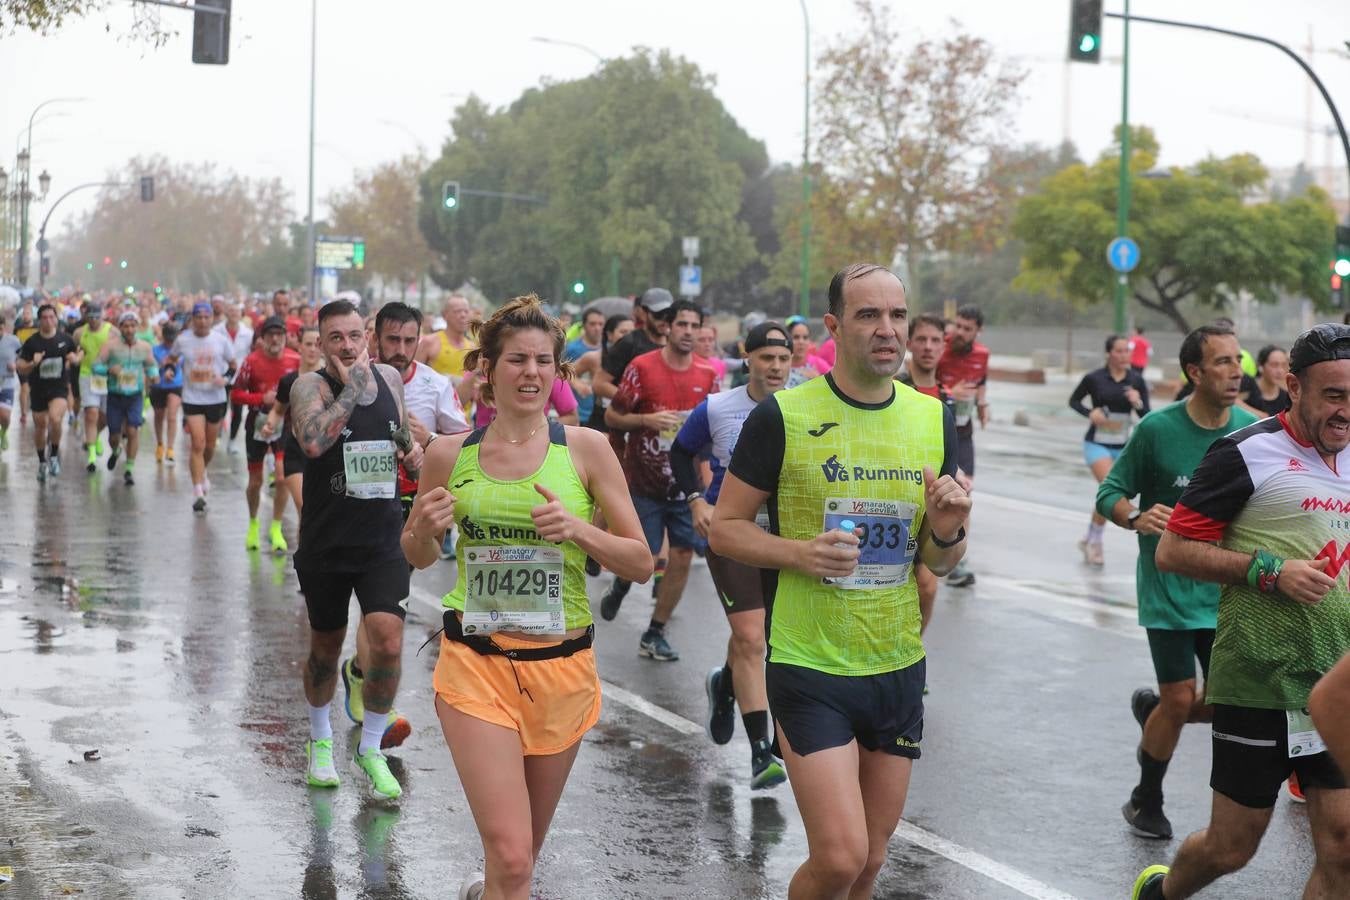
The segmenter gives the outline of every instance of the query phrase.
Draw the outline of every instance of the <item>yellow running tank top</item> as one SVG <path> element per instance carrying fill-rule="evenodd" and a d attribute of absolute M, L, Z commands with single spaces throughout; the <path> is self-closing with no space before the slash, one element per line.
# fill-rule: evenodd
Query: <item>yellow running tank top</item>
<path fill-rule="evenodd" d="M 891 400 L 883 404 L 860 404 L 841 395 L 830 377 L 821 377 L 774 395 L 783 419 L 785 449 L 775 500 L 779 535 L 796 540 L 809 540 L 831 528 L 865 529 L 859 566 L 851 577 L 832 584 L 794 569 L 779 573 L 770 627 L 770 660 L 843 676 L 875 675 L 908 667 L 923 658 L 917 588 L 912 571 L 925 510 L 922 469 L 927 466 L 940 473 L 944 460 L 943 403 L 897 382 Z"/>
<path fill-rule="evenodd" d="M 469 338 L 465 337 L 463 347 L 457 348 L 452 345 L 444 331 L 437 331 L 440 349 L 436 356 L 428 364 L 436 371 L 442 375 L 459 377 L 464 374 L 464 360 L 469 351 L 475 348 L 475 343 Z"/>

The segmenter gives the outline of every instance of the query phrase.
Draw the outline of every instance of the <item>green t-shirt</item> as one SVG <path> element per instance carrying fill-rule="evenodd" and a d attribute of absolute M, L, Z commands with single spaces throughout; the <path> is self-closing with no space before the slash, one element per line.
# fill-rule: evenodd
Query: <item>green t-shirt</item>
<path fill-rule="evenodd" d="M 1139 496 L 1138 508 L 1146 510 L 1159 503 L 1175 507 L 1197 466 L 1215 440 L 1258 420 L 1256 416 L 1235 406 L 1231 409 L 1228 424 L 1216 429 L 1201 428 L 1190 416 L 1184 401 L 1153 411 L 1140 422 L 1097 493 L 1096 510 L 1108 518 L 1118 499 Z M 1136 574 L 1136 587 L 1139 625 L 1148 628 L 1172 630 L 1215 629 L 1219 600 L 1219 586 L 1176 574 L 1158 571 L 1153 560 L 1160 537 L 1140 534 Z"/>

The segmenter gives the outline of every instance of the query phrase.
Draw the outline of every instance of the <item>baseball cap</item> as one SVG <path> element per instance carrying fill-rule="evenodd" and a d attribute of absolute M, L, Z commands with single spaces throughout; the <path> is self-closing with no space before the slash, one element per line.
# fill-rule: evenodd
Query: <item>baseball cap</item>
<path fill-rule="evenodd" d="M 130 321 L 139 324 L 139 316 L 134 310 L 125 310 L 119 315 L 118 320 L 119 324 L 123 322 Z"/>
<path fill-rule="evenodd" d="M 85 304 L 85 311 L 86 315 L 96 315 L 101 316 L 103 313 L 103 309 L 102 304 L 95 302 L 89 302 Z"/>
<path fill-rule="evenodd" d="M 269 331 L 274 329 L 284 331 L 287 329 L 284 321 L 281 317 L 275 316 L 269 316 L 262 324 L 259 330 L 259 334 L 265 334 Z"/>
<path fill-rule="evenodd" d="M 785 337 L 771 336 L 775 331 L 786 336 L 787 331 L 784 326 L 772 320 L 760 323 L 750 330 L 745 338 L 744 345 L 745 352 L 749 353 L 767 347 L 781 347 L 792 350 L 792 342 Z"/>
<path fill-rule="evenodd" d="M 1315 326 L 1301 334 L 1295 341 L 1289 353 L 1289 368 L 1291 373 L 1297 373 L 1317 363 L 1345 359 L 1350 359 L 1350 325 L 1331 323 L 1326 323 Z"/>
<path fill-rule="evenodd" d="M 674 302 L 671 294 L 668 290 L 658 287 L 653 287 L 646 290 L 642 295 L 639 302 L 642 307 L 651 312 L 662 312 L 668 309 Z"/>
<path fill-rule="evenodd" d="M 196 302 L 192 308 L 192 314 L 195 315 L 199 314 L 214 315 L 214 310 L 210 303 L 206 302 Z"/>

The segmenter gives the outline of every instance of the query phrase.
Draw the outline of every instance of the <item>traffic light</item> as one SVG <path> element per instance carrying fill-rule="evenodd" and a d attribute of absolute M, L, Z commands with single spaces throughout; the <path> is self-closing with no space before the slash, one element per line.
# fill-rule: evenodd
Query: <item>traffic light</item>
<path fill-rule="evenodd" d="M 1102 0 L 1071 0 L 1071 12 L 1069 54 L 1069 60 L 1096 64 L 1100 61 L 1101 43 L 1101 29 L 1103 17 Z"/>
<path fill-rule="evenodd" d="M 128 261 L 125 259 L 121 259 L 119 265 L 120 269 L 126 269 L 128 266 Z"/>
<path fill-rule="evenodd" d="M 103 263 L 106 267 L 106 265 L 111 265 L 112 259 L 108 256 L 103 257 Z"/>
<path fill-rule="evenodd" d="M 91 261 L 87 262 L 85 267 L 87 271 L 92 271 L 94 267 L 94 263 Z"/>
<path fill-rule="evenodd" d="M 142 202 L 152 202 L 154 198 L 154 176 L 140 176 L 140 190 Z"/>
<path fill-rule="evenodd" d="M 442 207 L 446 210 L 452 210 L 457 209 L 459 202 L 459 198 L 460 186 L 458 181 L 445 181 L 443 184 L 442 197 Z"/>
<path fill-rule="evenodd" d="M 195 4 L 192 51 L 192 63 L 223 65 L 228 63 L 231 0 L 198 0 Z"/>
<path fill-rule="evenodd" d="M 586 287 L 583 281 L 577 279 L 571 286 L 571 290 L 573 294 L 578 296 L 585 295 Z"/>
<path fill-rule="evenodd" d="M 1333 257 L 1329 265 L 1330 272 L 1331 304 L 1336 307 L 1341 307 L 1344 303 L 1345 290 L 1345 280 L 1350 277 L 1350 226 L 1337 225 L 1335 235 L 1336 239 Z"/>

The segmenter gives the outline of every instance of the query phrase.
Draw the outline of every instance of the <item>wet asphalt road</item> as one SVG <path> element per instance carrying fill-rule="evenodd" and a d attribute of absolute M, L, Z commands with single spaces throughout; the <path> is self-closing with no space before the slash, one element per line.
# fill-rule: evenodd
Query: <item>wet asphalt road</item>
<path fill-rule="evenodd" d="M 416 575 L 398 708 L 412 720 L 414 735 L 390 760 L 406 791 L 397 811 L 364 802 L 349 771 L 336 792 L 303 785 L 305 715 L 298 670 L 306 649 L 305 615 L 289 559 L 244 552 L 243 457 L 221 454 L 213 464 L 211 509 L 194 517 L 183 441 L 178 468 L 158 467 L 143 453 L 134 489 L 105 471 L 87 476 L 68 437 L 60 479 L 39 488 L 30 438 L 15 423 L 9 450 L 0 457 L 0 865 L 15 869 L 0 898 L 62 896 L 78 890 L 91 897 L 453 897 L 462 875 L 480 864 L 481 849 L 430 703 L 434 647 L 415 652 L 439 621 L 433 604 L 454 578 L 450 563 Z M 1079 422 L 1056 411 L 1069 388 L 993 384 L 989 393 L 1001 420 L 976 438 L 980 456 L 971 555 L 980 582 L 972 589 L 942 589 L 928 637 L 930 685 L 922 759 L 916 766 L 905 818 L 876 891 L 883 898 L 1125 897 L 1142 866 L 1167 860 L 1178 845 L 1133 838 L 1117 812 L 1137 774 L 1129 693 L 1153 679 L 1146 644 L 1133 612 L 1133 540 L 1119 529 L 1108 532 L 1106 569 L 1087 570 L 1075 550 L 1094 489 L 1081 459 Z M 697 565 L 669 633 L 683 660 L 664 665 L 636 657 L 637 637 L 650 612 L 649 591 L 635 587 L 616 622 L 599 624 L 596 647 L 607 694 L 601 723 L 588 734 L 537 869 L 535 896 L 542 898 L 781 898 L 806 845 L 789 786 L 751 795 L 745 738 L 717 748 L 702 735 L 704 673 L 723 658 L 727 628 L 704 567 Z M 1305 810 L 1283 800 L 1254 864 L 1202 896 L 1244 898 L 1297 897 L 1312 861 Z M 1194 725 L 1184 734 L 1167 779 L 1168 812 L 1179 835 L 1204 826 L 1208 812 L 1209 733 Z M 333 714 L 337 742 L 353 748 L 359 733 L 342 714 L 340 686 Z M 1016 406 L 1033 412 L 1032 429 L 1008 424 Z M 590 585 L 597 604 L 608 575 Z"/>

